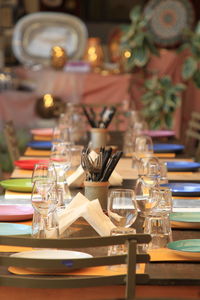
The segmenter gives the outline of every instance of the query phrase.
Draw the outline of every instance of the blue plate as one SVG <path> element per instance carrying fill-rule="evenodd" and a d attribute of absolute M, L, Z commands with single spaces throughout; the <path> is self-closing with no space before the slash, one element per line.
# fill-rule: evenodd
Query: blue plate
<path fill-rule="evenodd" d="M 200 184 L 198 183 L 190 183 L 178 182 L 174 182 L 172 183 L 164 184 L 161 186 L 166 186 L 170 188 L 173 196 L 200 196 Z"/>
<path fill-rule="evenodd" d="M 184 145 L 172 144 L 159 144 L 155 143 L 153 146 L 153 149 L 155 153 L 179 153 L 183 151 L 184 149 Z"/>
<path fill-rule="evenodd" d="M 30 235 L 32 232 L 32 227 L 28 225 L 19 224 L 9 223 L 0 223 L 0 235 Z"/>
<path fill-rule="evenodd" d="M 167 167 L 168 171 L 193 171 L 198 169 L 199 167 L 200 169 L 200 163 L 196 162 L 180 161 L 169 161 L 171 162 L 167 162 Z"/>
<path fill-rule="evenodd" d="M 32 148 L 35 149 L 46 150 L 50 150 L 52 145 L 53 144 L 49 141 L 33 141 L 29 142 L 27 146 Z"/>

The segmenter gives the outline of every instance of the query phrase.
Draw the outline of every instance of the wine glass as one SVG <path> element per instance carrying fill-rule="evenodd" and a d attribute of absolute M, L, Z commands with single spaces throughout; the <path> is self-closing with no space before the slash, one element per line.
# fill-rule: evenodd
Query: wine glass
<path fill-rule="evenodd" d="M 115 190 L 111 190 L 108 199 L 108 204 L 107 208 L 108 212 L 108 215 L 112 222 L 117 226 L 115 232 L 118 232 L 118 234 L 122 234 L 130 232 L 129 227 L 135 222 L 137 215 L 137 204 L 135 198 L 135 194 L 133 190 L 129 189 L 113 189 Z"/>
<path fill-rule="evenodd" d="M 68 170 L 70 169 L 71 163 L 71 151 L 68 142 L 59 142 L 61 143 L 53 144 L 51 151 L 50 158 L 50 160 L 53 165 L 55 169 L 57 179 L 57 183 L 58 189 L 62 191 L 63 195 L 64 202 L 68 202 L 71 201 L 71 195 L 67 184 Z"/>
<path fill-rule="evenodd" d="M 56 182 L 51 178 L 45 177 L 34 181 L 31 198 L 32 205 L 34 209 L 34 213 L 32 229 L 32 233 L 34 237 L 41 238 L 49 238 L 51 237 L 58 238 L 59 234 L 58 223 L 56 212 L 57 203 Z"/>
<path fill-rule="evenodd" d="M 51 180 L 56 182 L 57 181 L 57 177 L 55 168 L 53 164 L 51 162 L 47 161 L 48 162 L 40 162 L 36 164 L 35 165 L 32 174 L 32 182 L 34 183 L 36 181 L 41 180 L 47 178 L 51 179 Z"/>
<path fill-rule="evenodd" d="M 145 156 L 152 156 L 153 154 L 153 142 L 151 137 L 147 135 L 138 135 L 135 137 L 134 144 L 134 154 L 136 157 L 136 159 L 138 159 Z"/>

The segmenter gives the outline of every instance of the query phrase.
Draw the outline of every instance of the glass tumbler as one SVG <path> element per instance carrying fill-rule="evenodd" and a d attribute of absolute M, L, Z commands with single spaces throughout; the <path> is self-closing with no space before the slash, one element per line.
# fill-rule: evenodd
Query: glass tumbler
<path fill-rule="evenodd" d="M 148 250 L 167 247 L 166 246 L 167 244 L 172 241 L 172 233 L 170 223 L 169 215 L 157 215 L 153 216 L 150 216 L 146 217 L 144 225 L 144 233 L 149 234 L 150 234 L 152 239 L 150 243 L 144 247 Z"/>

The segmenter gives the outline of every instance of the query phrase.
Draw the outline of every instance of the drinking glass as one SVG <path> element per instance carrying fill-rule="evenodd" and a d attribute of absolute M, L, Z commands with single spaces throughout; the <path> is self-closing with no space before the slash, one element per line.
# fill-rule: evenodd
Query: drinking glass
<path fill-rule="evenodd" d="M 146 217 L 144 227 L 144 233 L 149 234 L 150 234 L 152 239 L 150 243 L 144 246 L 147 250 L 155 249 L 160 248 L 166 247 L 167 244 L 172 241 L 172 234 L 170 222 L 169 215 L 156 215 L 154 216 L 150 216 Z"/>
<path fill-rule="evenodd" d="M 150 193 L 152 189 L 153 188 L 158 186 L 158 182 L 157 177 L 149 176 L 145 175 L 143 176 L 139 176 L 139 177 L 136 182 L 135 188 L 136 200 L 138 207 L 138 208 L 140 212 L 140 216 L 145 217 L 146 217 L 153 208 L 157 203 L 158 199 L 154 197 L 150 197 Z"/>
<path fill-rule="evenodd" d="M 51 151 L 50 158 L 51 161 L 54 167 L 56 172 L 57 182 L 57 188 L 62 191 L 63 195 L 63 198 L 65 203 L 69 203 L 70 202 L 72 198 L 68 187 L 67 181 L 68 173 L 67 173 L 70 168 L 71 164 L 71 151 L 68 143 L 62 142 L 61 143 L 53 144 Z"/>
<path fill-rule="evenodd" d="M 31 196 L 31 200 L 33 208 L 36 213 L 34 213 L 32 231 L 32 235 L 37 238 L 48 238 L 52 237 L 54 238 L 58 238 L 59 234 L 57 214 L 56 213 L 57 202 L 56 183 L 52 179 L 48 178 L 41 179 L 35 180 Z"/>
<path fill-rule="evenodd" d="M 50 162 L 40 162 L 36 164 L 35 165 L 32 174 L 32 182 L 34 183 L 35 181 L 47 178 L 51 179 L 51 180 L 56 182 L 57 180 L 56 169 L 55 171 L 54 165 Z"/>
<path fill-rule="evenodd" d="M 169 215 L 172 211 L 172 193 L 169 187 L 162 186 L 153 187 L 150 193 L 150 197 L 155 200 L 156 204 L 152 209 L 151 214 L 152 215 L 157 215 L 155 216 L 162 215 Z"/>
<path fill-rule="evenodd" d="M 137 159 L 141 158 L 145 156 L 152 156 L 153 152 L 153 142 L 151 137 L 147 135 L 138 135 L 135 137 L 134 144 L 134 155 L 135 155 Z"/>
<path fill-rule="evenodd" d="M 133 190 L 127 189 L 114 189 L 116 190 L 111 190 L 111 191 L 108 198 L 108 203 L 107 207 L 108 215 L 110 219 L 116 227 L 111 230 L 111 235 L 130 234 L 131 234 L 135 233 L 135 229 L 129 227 L 136 221 L 138 211 L 137 210 L 137 204 L 135 200 L 135 194 Z M 121 254 L 126 252 L 127 250 L 125 246 L 126 245 L 115 245 L 117 246 L 110 247 L 109 250 L 109 255 L 113 253 L 116 253 Z"/>
<path fill-rule="evenodd" d="M 135 200 L 135 194 L 133 190 L 127 189 L 114 189 L 116 190 L 111 190 L 108 199 L 108 206 L 107 204 L 108 215 L 112 222 L 117 226 L 115 232 L 116 232 L 124 234 L 124 233 L 129 232 L 128 228 L 135 222 L 137 215 L 137 204 Z"/>

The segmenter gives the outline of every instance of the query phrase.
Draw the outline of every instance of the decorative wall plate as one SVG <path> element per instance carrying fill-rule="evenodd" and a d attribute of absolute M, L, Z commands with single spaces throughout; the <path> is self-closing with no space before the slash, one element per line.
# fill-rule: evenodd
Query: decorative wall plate
<path fill-rule="evenodd" d="M 27 15 L 19 20 L 15 26 L 13 34 L 12 46 L 14 54 L 19 61 L 23 64 L 36 64 L 49 65 L 50 63 L 51 50 L 53 46 L 62 46 L 66 51 L 68 58 L 76 60 L 81 58 L 85 51 L 88 34 L 85 24 L 77 17 L 65 13 L 49 12 L 39 12 Z"/>
<path fill-rule="evenodd" d="M 150 0 L 147 4 L 144 9 L 144 14 L 150 18 L 149 25 L 149 29 L 153 36 L 156 43 L 164 47 L 171 46 L 175 45 L 181 42 L 183 37 L 183 30 L 186 28 L 191 28 L 194 22 L 195 17 L 194 14 L 194 9 L 190 0 Z"/>

